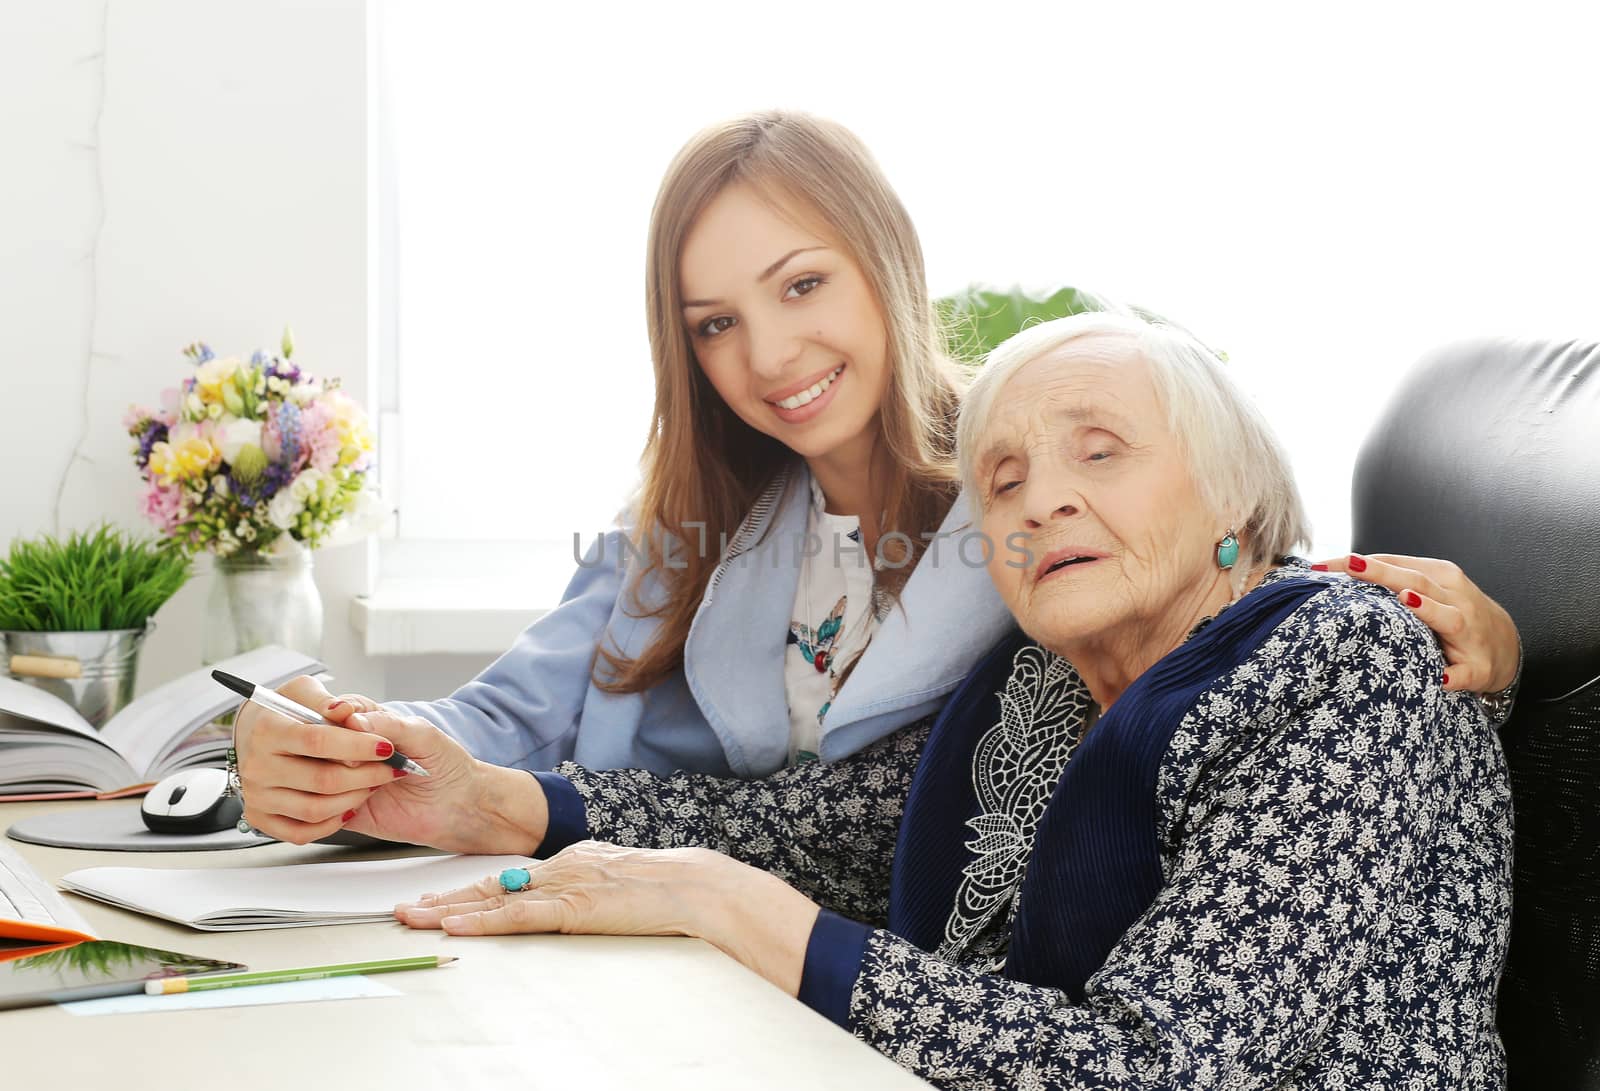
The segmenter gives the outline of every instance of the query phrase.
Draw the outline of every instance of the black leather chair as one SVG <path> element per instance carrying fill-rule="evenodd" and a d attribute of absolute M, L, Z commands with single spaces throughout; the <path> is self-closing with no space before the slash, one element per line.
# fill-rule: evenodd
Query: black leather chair
<path fill-rule="evenodd" d="M 1600 1091 L 1600 343 L 1487 340 L 1451 345 L 1418 362 L 1388 406 L 1359 455 L 1353 483 L 1353 547 L 1359 552 L 1385 551 L 1450 558 L 1511 613 L 1523 635 L 1524 665 L 1520 694 L 1502 736 L 1512 779 L 1515 828 L 1515 884 L 1510 948 L 1499 997 L 1499 1023 L 1507 1054 L 1510 1091 Z"/>

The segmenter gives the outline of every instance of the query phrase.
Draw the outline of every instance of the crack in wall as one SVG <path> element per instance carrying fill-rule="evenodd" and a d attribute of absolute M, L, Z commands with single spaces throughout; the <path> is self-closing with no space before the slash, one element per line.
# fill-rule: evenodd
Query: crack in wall
<path fill-rule="evenodd" d="M 90 154 L 94 199 L 94 208 L 89 243 L 84 257 L 88 270 L 86 345 L 83 368 L 79 434 L 61 474 L 56 493 L 52 516 L 53 531 L 59 536 L 62 532 L 62 508 L 72 471 L 79 462 L 94 463 L 82 452 L 89 437 L 93 370 L 96 360 L 105 358 L 96 348 L 98 308 L 98 257 L 106 215 L 104 181 L 101 160 L 101 125 L 106 102 L 106 58 L 110 0 L 105 0 L 101 8 L 98 32 L 98 49 L 74 62 L 80 65 L 97 64 L 97 93 L 89 143 L 71 142 Z"/>

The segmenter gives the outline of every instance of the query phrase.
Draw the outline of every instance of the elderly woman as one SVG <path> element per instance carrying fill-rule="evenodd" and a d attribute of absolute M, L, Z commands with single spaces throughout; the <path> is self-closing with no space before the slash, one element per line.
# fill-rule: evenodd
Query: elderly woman
<path fill-rule="evenodd" d="M 920 1075 L 949 1087 L 1500 1087 L 1505 1076 L 1493 1005 L 1510 920 L 1510 803 L 1503 755 L 1475 698 L 1441 689 L 1442 658 L 1429 632 L 1385 591 L 1312 571 L 1285 556 L 1306 537 L 1300 502 L 1280 447 L 1203 347 L 1179 332 L 1096 314 L 1034 326 L 997 350 L 972 391 L 959 427 L 963 475 L 980 508 L 991 576 L 1021 628 L 983 660 L 937 718 L 838 763 L 796 765 L 757 782 L 561 766 L 555 773 L 488 772 L 428 724 L 378 711 L 358 718 L 434 770 L 440 797 L 459 798 L 451 847 L 551 857 L 464 889 L 396 908 L 402 922 L 461 934 L 538 931 L 692 934 L 707 939 Z"/>

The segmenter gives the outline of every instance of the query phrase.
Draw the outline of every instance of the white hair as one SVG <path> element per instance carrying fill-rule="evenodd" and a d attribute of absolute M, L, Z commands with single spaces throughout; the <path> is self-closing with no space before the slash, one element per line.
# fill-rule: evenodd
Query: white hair
<path fill-rule="evenodd" d="M 1216 355 L 1186 331 L 1121 312 L 1088 312 L 1032 325 L 993 349 L 964 399 L 959 418 L 957 440 L 960 473 L 975 514 L 983 511 L 984 501 L 977 477 L 979 448 L 999 393 L 1024 365 L 1048 355 L 1070 360 L 1073 342 L 1099 335 L 1116 336 L 1132 343 L 1125 359 L 1145 361 L 1173 432 L 1181 444 L 1202 502 L 1221 522 L 1237 531 L 1241 555 L 1235 570 L 1236 583 L 1310 541 L 1309 524 L 1284 450 L 1261 413 L 1230 379 Z"/>

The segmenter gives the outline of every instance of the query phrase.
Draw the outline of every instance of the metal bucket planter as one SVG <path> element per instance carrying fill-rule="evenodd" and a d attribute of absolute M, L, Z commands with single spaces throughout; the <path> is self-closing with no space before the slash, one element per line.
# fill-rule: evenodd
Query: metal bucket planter
<path fill-rule="evenodd" d="M 97 730 L 132 700 L 136 681 L 138 653 L 144 639 L 154 627 L 152 623 L 141 629 L 74 632 L 0 632 L 5 654 L 4 662 L 12 677 L 58 696 L 77 710 Z"/>

